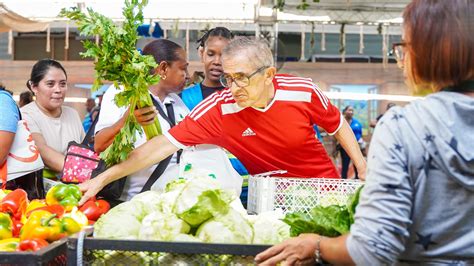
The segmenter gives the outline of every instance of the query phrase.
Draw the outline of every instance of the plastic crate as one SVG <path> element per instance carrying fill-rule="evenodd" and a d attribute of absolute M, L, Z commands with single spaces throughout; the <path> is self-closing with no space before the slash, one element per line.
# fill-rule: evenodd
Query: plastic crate
<path fill-rule="evenodd" d="M 54 186 L 58 184 L 61 184 L 61 182 L 52 180 L 47 178 L 43 178 L 43 184 L 45 193 L 49 191 L 49 189 L 50 189 Z"/>
<path fill-rule="evenodd" d="M 34 252 L 0 252 L 0 265 L 41 265 L 50 266 L 63 265 L 67 265 L 67 241 L 65 238 L 52 243 L 46 247 L 38 251 Z"/>
<path fill-rule="evenodd" d="M 307 212 L 317 205 L 346 205 L 349 195 L 356 193 L 357 188 L 364 184 L 362 181 L 350 179 L 309 178 L 298 178 L 276 177 L 257 175 L 255 176 L 250 176 L 248 185 L 249 189 L 248 196 L 247 211 L 251 214 L 258 214 L 267 211 L 272 211 L 278 209 L 282 209 L 283 213 L 299 211 L 300 212 Z"/>
<path fill-rule="evenodd" d="M 254 258 L 257 254 L 270 247 L 266 245 L 213 244 L 206 243 L 182 242 L 168 242 L 133 240 L 122 240 L 102 239 L 92 238 L 79 234 L 69 238 L 68 243 L 68 265 L 254 265 Z"/>

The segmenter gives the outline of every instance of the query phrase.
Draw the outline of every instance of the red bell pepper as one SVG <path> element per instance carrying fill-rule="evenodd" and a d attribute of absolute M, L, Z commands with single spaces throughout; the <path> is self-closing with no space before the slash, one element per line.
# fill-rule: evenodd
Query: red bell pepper
<path fill-rule="evenodd" d="M 42 239 L 37 238 L 33 239 L 27 239 L 20 242 L 18 247 L 17 250 L 20 251 L 37 251 L 44 247 L 48 246 L 49 243 L 46 240 Z"/>
<path fill-rule="evenodd" d="M 14 238 L 19 237 L 21 230 L 22 226 L 23 228 L 23 223 L 21 221 L 14 219 L 12 221 L 12 233 Z"/>
<path fill-rule="evenodd" d="M 87 217 L 89 220 L 96 221 L 100 218 L 100 216 L 104 214 L 109 211 L 110 207 L 110 205 L 107 201 L 100 199 L 102 200 L 96 200 L 95 198 L 91 198 L 93 199 L 88 200 L 85 204 L 81 206 L 80 211 L 84 213 Z"/>
<path fill-rule="evenodd" d="M 17 189 L 9 193 L 1 200 L 0 205 L 0 212 L 2 212 L 9 213 L 12 217 L 12 219 L 21 220 L 23 214 L 25 213 L 28 203 L 27 193 L 22 189 Z"/>

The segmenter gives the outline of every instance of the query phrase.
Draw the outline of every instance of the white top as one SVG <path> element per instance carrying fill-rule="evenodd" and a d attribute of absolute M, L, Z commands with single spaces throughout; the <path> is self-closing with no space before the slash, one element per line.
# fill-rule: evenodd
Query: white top
<path fill-rule="evenodd" d="M 119 120 L 125 113 L 128 107 L 122 107 L 120 108 L 115 105 L 114 96 L 120 92 L 112 84 L 103 96 L 99 118 L 95 128 L 95 133 L 96 133 L 104 128 L 111 126 Z M 157 165 L 153 165 L 152 167 L 143 169 L 128 176 L 123 193 L 119 200 L 127 201 L 140 192 L 146 182 L 153 172 Z M 153 96 L 161 106 L 164 112 L 168 113 L 164 105 L 172 102 L 175 115 L 175 120 L 178 124 L 189 112 L 189 110 L 177 94 L 171 93 L 165 98 L 163 102 L 157 97 Z M 178 176 L 178 171 L 177 167 L 171 167 L 177 163 L 177 156 L 175 153 L 163 175 L 169 175 Z M 169 124 L 161 115 L 157 115 L 163 132 L 167 132 L 170 128 Z M 147 141 L 144 132 L 141 136 L 137 131 L 136 136 L 135 148 L 143 144 Z M 171 173 L 168 171 L 174 171 L 177 173 Z"/>
<path fill-rule="evenodd" d="M 82 141 L 85 135 L 81 120 L 76 110 L 67 106 L 62 106 L 62 111 L 60 117 L 56 118 L 50 117 L 43 113 L 37 105 L 35 101 L 34 101 L 21 108 L 22 119 L 27 121 L 30 132 L 41 134 L 45 140 L 48 146 L 61 153 L 66 154 L 69 141 L 75 141 L 79 143 Z"/>

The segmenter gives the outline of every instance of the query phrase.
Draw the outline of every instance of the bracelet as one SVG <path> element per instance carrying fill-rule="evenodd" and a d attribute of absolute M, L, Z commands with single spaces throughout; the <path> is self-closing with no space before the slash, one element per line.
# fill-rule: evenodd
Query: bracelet
<path fill-rule="evenodd" d="M 320 249 L 320 242 L 321 242 L 323 238 L 324 237 L 320 235 L 316 243 L 316 249 L 314 254 L 315 256 L 315 263 L 318 264 L 322 264 L 323 262 Z"/>

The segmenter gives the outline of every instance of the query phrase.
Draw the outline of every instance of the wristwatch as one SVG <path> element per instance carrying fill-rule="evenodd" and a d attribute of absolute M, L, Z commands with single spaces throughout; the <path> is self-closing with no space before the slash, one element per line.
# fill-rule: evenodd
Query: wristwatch
<path fill-rule="evenodd" d="M 323 238 L 324 237 L 320 235 L 316 243 L 316 249 L 314 253 L 315 257 L 315 263 L 318 265 L 322 265 L 323 263 L 322 256 L 320 249 L 320 243 Z"/>

